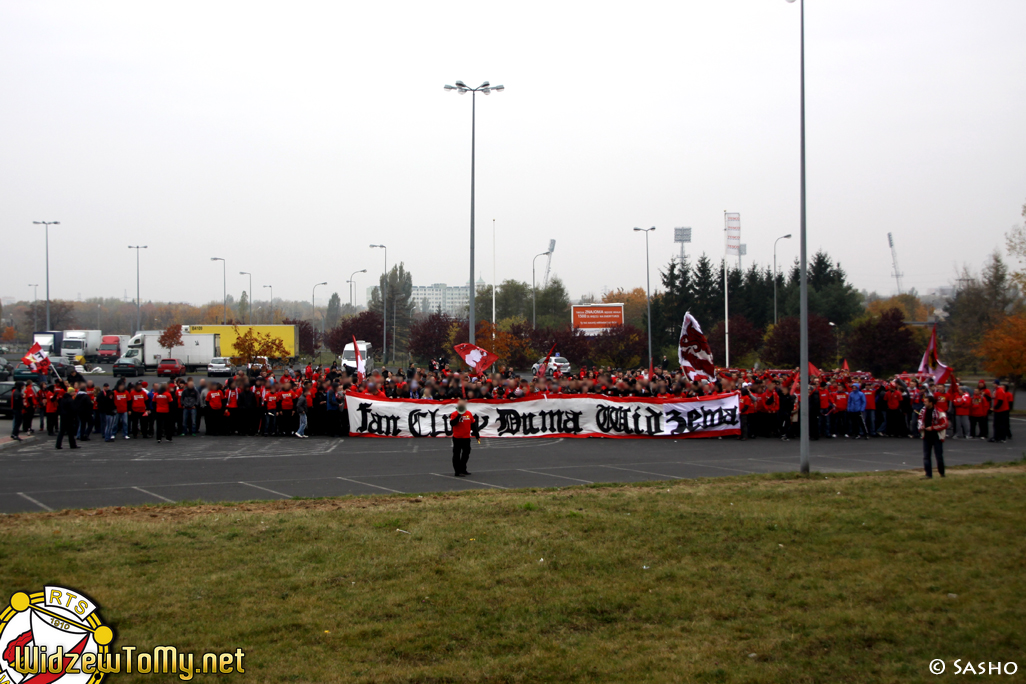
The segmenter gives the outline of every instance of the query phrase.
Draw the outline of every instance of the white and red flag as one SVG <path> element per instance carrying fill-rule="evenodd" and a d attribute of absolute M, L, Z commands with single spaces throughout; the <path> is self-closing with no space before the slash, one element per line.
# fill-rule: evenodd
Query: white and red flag
<path fill-rule="evenodd" d="M 29 367 L 32 371 L 45 374 L 49 373 L 50 362 L 46 353 L 42 349 L 40 344 L 36 341 L 22 359 L 22 362 Z"/>
<path fill-rule="evenodd" d="M 541 377 L 545 377 L 549 364 L 551 358 L 556 348 L 557 344 L 554 343 L 547 355 L 543 363 L 539 365 L 539 366 L 536 372 L 536 376 Z"/>
<path fill-rule="evenodd" d="M 700 375 L 710 378 L 714 377 L 715 371 L 712 353 L 708 341 L 695 317 L 689 311 L 684 317 L 679 344 L 678 355 L 680 366 L 690 380 L 695 381 Z"/>
<path fill-rule="evenodd" d="M 361 357 L 359 345 L 354 335 L 353 338 L 353 342 L 356 359 L 356 370 L 358 382 L 362 383 L 365 377 L 365 360 Z"/>
<path fill-rule="evenodd" d="M 484 349 L 469 343 L 462 343 L 455 345 L 454 349 L 463 361 L 473 370 L 476 375 L 481 375 L 493 364 L 499 359 L 496 355 Z"/>
<path fill-rule="evenodd" d="M 930 339 L 919 368 L 919 373 L 929 374 L 937 384 L 945 382 L 951 373 L 951 368 L 941 363 L 938 358 L 938 350 L 936 334 L 936 325 L 935 323 Z"/>

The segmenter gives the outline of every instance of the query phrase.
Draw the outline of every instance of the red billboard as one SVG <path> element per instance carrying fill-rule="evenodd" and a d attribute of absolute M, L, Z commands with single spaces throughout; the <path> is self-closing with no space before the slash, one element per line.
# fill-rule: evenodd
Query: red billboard
<path fill-rule="evenodd" d="M 574 328 L 580 329 L 589 335 L 594 335 L 613 327 L 622 326 L 624 322 L 623 303 L 612 303 L 608 304 L 572 305 L 572 324 Z"/>

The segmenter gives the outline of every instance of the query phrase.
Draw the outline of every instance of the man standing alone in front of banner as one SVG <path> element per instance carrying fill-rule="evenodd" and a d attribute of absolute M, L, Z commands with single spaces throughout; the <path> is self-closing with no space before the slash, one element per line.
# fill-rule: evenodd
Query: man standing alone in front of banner
<path fill-rule="evenodd" d="M 480 437 L 479 430 L 474 417 L 467 409 L 466 399 L 460 398 L 457 403 L 457 410 L 450 415 L 449 420 L 452 429 L 453 457 L 452 462 L 456 477 L 471 475 L 467 470 L 471 446 L 471 435 L 477 438 L 480 444 Z"/>
<path fill-rule="evenodd" d="M 931 450 L 936 457 L 937 469 L 941 477 L 945 477 L 945 466 L 943 458 L 943 449 L 948 423 L 947 414 L 936 409 L 934 395 L 924 395 L 924 408 L 920 411 L 918 421 L 918 430 L 923 441 L 925 479 L 932 479 Z"/>

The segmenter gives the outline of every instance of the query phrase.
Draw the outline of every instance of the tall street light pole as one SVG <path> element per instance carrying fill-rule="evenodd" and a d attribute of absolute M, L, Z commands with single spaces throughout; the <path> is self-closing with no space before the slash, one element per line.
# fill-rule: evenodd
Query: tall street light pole
<path fill-rule="evenodd" d="M 371 244 L 370 248 L 380 248 L 384 250 L 384 264 L 385 268 L 382 289 L 382 306 L 383 328 L 382 363 L 383 367 L 386 361 L 387 339 L 387 282 L 388 278 L 387 263 L 387 247 L 381 244 L 377 245 Z"/>
<path fill-rule="evenodd" d="M 497 287 L 496 252 L 496 220 L 493 218 L 493 271 L 492 294 L 492 337 L 493 343 L 495 339 L 497 322 L 496 317 L 496 291 Z"/>
<path fill-rule="evenodd" d="M 249 276 L 249 287 L 248 298 L 249 300 L 247 304 L 248 310 L 248 323 L 252 325 L 252 309 L 253 303 L 252 280 L 252 274 L 249 272 L 240 272 L 240 275 L 245 275 Z"/>
<path fill-rule="evenodd" d="M 809 452 L 809 379 L 808 331 L 808 308 L 806 206 L 806 151 L 805 128 L 805 79 L 804 38 L 804 0 L 799 0 L 800 10 L 800 370 L 800 453 L 800 472 L 807 475 L 810 471 Z M 786 0 L 792 3 L 796 0 Z"/>
<path fill-rule="evenodd" d="M 366 268 L 361 270 L 355 271 L 351 274 L 351 278 L 347 281 L 350 286 L 350 304 L 351 308 L 354 307 L 353 294 L 354 286 L 355 282 L 354 278 L 356 274 L 363 273 L 367 272 Z"/>
<path fill-rule="evenodd" d="M 647 229 L 642 229 L 636 226 L 633 230 L 636 232 L 641 232 L 645 233 L 646 247 L 646 293 L 647 315 L 648 351 L 650 371 L 649 376 L 651 377 L 654 361 L 652 353 L 651 314 L 650 276 L 649 255 L 649 233 L 656 229 L 654 226 Z"/>
<path fill-rule="evenodd" d="M 46 329 L 49 330 L 51 326 L 50 319 L 50 298 L 49 275 L 48 242 L 48 231 L 49 225 L 59 225 L 60 221 L 33 221 L 33 224 L 45 226 L 45 233 L 46 273 Z"/>
<path fill-rule="evenodd" d="M 791 234 L 787 234 L 776 239 L 774 243 L 773 252 L 773 287 L 774 309 L 774 326 L 777 322 L 777 268 L 776 253 L 777 243 L 782 239 L 789 239 L 793 236 Z"/>
<path fill-rule="evenodd" d="M 312 325 L 314 322 L 316 314 L 315 305 L 315 297 L 316 287 L 323 285 L 327 285 L 327 281 L 316 284 L 313 286 L 311 303 L 312 307 L 311 312 Z M 324 325 L 322 320 L 322 334 L 324 331 Z"/>
<path fill-rule="evenodd" d="M 137 260 L 137 295 L 136 299 L 137 307 L 137 318 L 136 333 L 141 329 L 141 310 L 140 287 L 140 263 L 139 250 L 148 248 L 148 246 L 128 246 L 128 248 L 136 250 Z"/>
<path fill-rule="evenodd" d="M 227 308 L 226 299 L 226 260 L 222 258 L 215 257 L 210 259 L 213 261 L 222 261 L 223 267 L 223 319 L 222 324 L 226 326 L 226 312 Z"/>
<path fill-rule="evenodd" d="M 550 255 L 551 251 L 546 251 L 535 256 L 532 261 L 532 329 L 536 329 L 536 278 L 535 274 L 536 270 L 536 260 L 538 257 Z"/>
<path fill-rule="evenodd" d="M 273 286 L 271 285 L 264 285 L 261 287 L 265 288 L 269 288 L 270 290 L 270 298 L 271 314 L 273 314 Z M 270 319 L 270 314 L 269 317 Z"/>
<path fill-rule="evenodd" d="M 38 284 L 29 284 L 27 285 L 34 288 L 33 303 L 33 332 L 37 331 L 37 292 Z"/>
<path fill-rule="evenodd" d="M 469 312 L 469 340 L 470 344 L 475 344 L 475 303 L 476 295 L 475 272 L 475 164 L 476 142 L 476 95 L 479 91 L 484 95 L 489 95 L 492 91 L 501 92 L 505 89 L 503 85 L 493 86 L 487 81 L 475 88 L 468 87 L 461 81 L 456 81 L 456 86 L 445 85 L 444 89 L 448 91 L 456 91 L 461 95 L 471 92 L 472 96 L 472 144 L 471 177 L 470 248 L 470 281 Z"/>

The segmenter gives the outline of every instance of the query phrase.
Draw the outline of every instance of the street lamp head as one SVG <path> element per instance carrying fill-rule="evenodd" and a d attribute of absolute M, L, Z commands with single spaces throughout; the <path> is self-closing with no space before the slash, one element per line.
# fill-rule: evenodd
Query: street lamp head
<path fill-rule="evenodd" d="M 216 261 L 219 260 L 224 261 L 224 259 L 222 258 L 215 257 L 211 258 L 212 261 Z"/>
<path fill-rule="evenodd" d="M 457 80 L 455 83 L 458 88 L 467 88 L 467 87 L 464 82 L 460 81 L 462 80 Z"/>
<path fill-rule="evenodd" d="M 445 85 L 444 88 L 446 90 L 454 90 L 456 89 L 455 86 L 449 85 Z"/>
<path fill-rule="evenodd" d="M 326 285 L 328 284 L 326 280 L 325 282 L 318 283 L 317 285 Z"/>
<path fill-rule="evenodd" d="M 367 273 L 367 271 L 366 269 L 362 269 L 364 270 L 357 271 L 357 273 Z"/>
<path fill-rule="evenodd" d="M 479 86 L 480 89 L 487 88 L 489 85 L 490 87 L 490 82 L 486 81 Z"/>
<path fill-rule="evenodd" d="M 784 235 L 783 238 L 788 239 L 792 238 L 792 235 L 790 234 L 786 234 L 788 235 Z"/>

